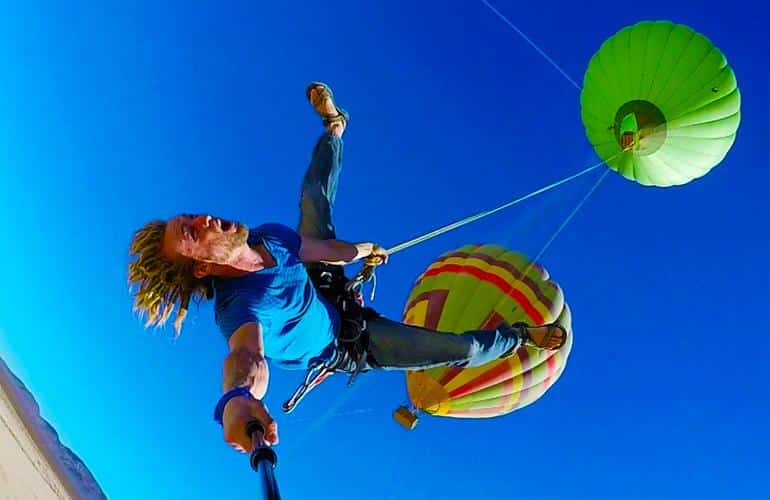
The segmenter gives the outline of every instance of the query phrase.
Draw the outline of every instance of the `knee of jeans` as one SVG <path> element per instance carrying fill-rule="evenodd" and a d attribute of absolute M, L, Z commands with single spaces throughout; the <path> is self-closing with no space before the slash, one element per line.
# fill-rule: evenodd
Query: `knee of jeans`
<path fill-rule="evenodd" d="M 475 339 L 469 348 L 466 366 L 469 367 L 475 367 L 484 364 L 493 359 L 490 355 L 492 350 Z"/>
<path fill-rule="evenodd" d="M 515 328 L 509 324 L 505 323 L 497 328 L 498 338 L 498 342 L 506 343 L 506 349 L 516 347 L 522 344 L 522 337 L 519 331 Z"/>

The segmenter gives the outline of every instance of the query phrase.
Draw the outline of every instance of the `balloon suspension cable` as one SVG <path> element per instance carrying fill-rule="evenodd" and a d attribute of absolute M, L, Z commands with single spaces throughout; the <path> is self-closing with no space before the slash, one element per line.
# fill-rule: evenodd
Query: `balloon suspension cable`
<path fill-rule="evenodd" d="M 523 281 L 529 274 L 531 270 L 540 260 L 552 243 L 569 223 L 592 195 L 609 173 L 611 169 L 607 168 L 605 171 L 573 209 L 571 212 L 546 242 L 536 255 L 529 263 L 522 273 L 514 281 Z M 617 154 L 609 159 L 612 160 L 620 154 Z"/>
<path fill-rule="evenodd" d="M 579 90 L 583 88 L 573 79 L 550 57 L 524 33 L 500 12 L 486 0 L 481 0 L 486 6 L 521 37 L 543 57 L 575 87 Z"/>
<path fill-rule="evenodd" d="M 574 217 L 599 186 L 611 170 L 608 168 L 593 185 L 586 194 L 565 219 L 543 246 L 536 256 L 531 260 L 530 267 L 536 262 L 539 262 L 541 258 L 553 242 Z M 528 269 L 523 274 L 525 277 L 529 269 Z"/>
<path fill-rule="evenodd" d="M 577 173 L 543 187 L 521 197 L 515 199 L 497 207 L 449 224 L 418 237 L 412 239 L 397 245 L 387 250 L 388 254 L 390 255 L 462 226 L 466 225 L 496 213 L 542 193 L 548 191 L 588 173 L 603 165 L 603 161 L 595 164 Z"/>

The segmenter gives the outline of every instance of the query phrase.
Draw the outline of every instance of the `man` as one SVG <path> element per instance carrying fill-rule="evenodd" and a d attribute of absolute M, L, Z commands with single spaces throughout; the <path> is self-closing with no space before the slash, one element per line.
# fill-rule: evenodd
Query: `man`
<path fill-rule="evenodd" d="M 138 258 L 129 265 L 129 282 L 137 287 L 133 309 L 148 316 L 147 325 L 163 325 L 179 302 L 175 326 L 178 335 L 190 301 L 215 298 L 215 320 L 231 348 L 223 363 L 223 393 L 215 412 L 223 425 L 225 441 L 237 450 L 247 451 L 251 445 L 244 426 L 256 418 L 265 429 L 264 440 L 270 445 L 278 443 L 278 426 L 261 400 L 267 392 L 269 373 L 267 360 L 286 369 L 307 369 L 325 363 L 343 371 L 378 369 L 420 369 L 441 365 L 477 366 L 510 354 L 525 342 L 546 349 L 558 349 L 566 341 L 566 331 L 559 324 L 533 328 L 522 324 L 504 325 L 495 330 L 466 332 L 460 335 L 429 331 L 386 319 L 370 310 L 358 345 L 364 357 L 352 360 L 342 340 L 343 322 L 350 320 L 314 288 L 307 270 L 319 263 L 340 265 L 364 259 L 384 263 L 389 257 L 384 249 L 373 242 L 349 243 L 336 239 L 332 212 L 342 160 L 342 138 L 349 118 L 346 112 L 335 105 L 331 90 L 323 83 L 313 83 L 307 88 L 307 97 L 326 127 L 316 145 L 302 187 L 298 231 L 273 222 L 249 229 L 245 225 L 207 215 L 182 214 L 169 220 L 150 222 L 134 234 L 130 252 Z"/>

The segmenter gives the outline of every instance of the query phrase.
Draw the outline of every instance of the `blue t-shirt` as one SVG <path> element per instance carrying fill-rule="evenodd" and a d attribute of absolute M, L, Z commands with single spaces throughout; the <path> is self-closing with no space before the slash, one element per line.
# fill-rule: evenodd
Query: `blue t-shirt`
<path fill-rule="evenodd" d="M 317 359 L 325 359 L 332 353 L 334 340 L 340 324 L 338 313 L 315 289 L 299 256 L 301 239 L 295 231 L 281 224 L 269 223 L 250 230 L 247 243 L 253 247 L 262 243 L 275 260 L 276 266 L 249 273 L 239 278 L 215 279 L 215 321 L 227 339 L 240 327 L 247 322 L 257 322 L 261 324 L 266 358 L 288 369 L 303 369 Z"/>

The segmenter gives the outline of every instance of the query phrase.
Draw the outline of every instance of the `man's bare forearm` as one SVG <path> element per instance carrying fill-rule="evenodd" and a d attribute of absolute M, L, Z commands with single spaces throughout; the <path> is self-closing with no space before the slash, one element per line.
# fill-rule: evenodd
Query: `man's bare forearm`
<path fill-rule="evenodd" d="M 367 242 L 361 243 L 351 243 L 340 240 L 323 240 L 328 249 L 327 258 L 322 261 L 329 264 L 340 265 L 356 261 L 366 257 L 371 254 L 372 248 L 372 244 Z"/>
<path fill-rule="evenodd" d="M 223 376 L 223 391 L 225 392 L 231 389 L 244 386 L 249 387 L 251 394 L 258 399 L 263 399 L 267 390 L 269 378 L 268 364 L 264 357 L 245 348 L 239 348 L 230 352 L 224 361 Z"/>

